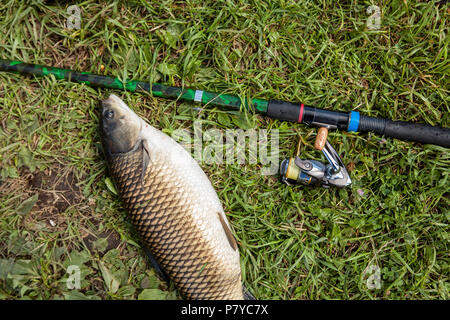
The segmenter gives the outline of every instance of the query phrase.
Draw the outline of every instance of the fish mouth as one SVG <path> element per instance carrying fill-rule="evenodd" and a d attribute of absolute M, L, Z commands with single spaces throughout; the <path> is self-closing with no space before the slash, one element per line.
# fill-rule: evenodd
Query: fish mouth
<path fill-rule="evenodd" d="M 110 105 L 111 103 L 115 103 L 120 105 L 121 99 L 116 96 L 117 95 L 111 94 L 110 95 L 107 99 L 102 100 L 102 105 Z"/>
<path fill-rule="evenodd" d="M 112 112 L 112 116 L 115 114 L 121 114 L 120 119 L 126 119 L 126 121 L 136 122 L 140 124 L 139 117 L 135 112 L 130 109 L 120 98 L 113 94 L 111 94 L 108 98 L 101 101 L 102 111 L 102 117 L 108 119 L 108 115 L 107 112 Z"/>
<path fill-rule="evenodd" d="M 113 94 L 111 94 L 108 98 L 101 101 L 101 104 L 103 108 L 103 111 L 105 111 L 105 109 L 112 108 L 117 108 L 117 107 L 122 110 L 127 112 L 132 111 L 126 106 L 125 106 L 123 102 L 120 98 Z"/>
<path fill-rule="evenodd" d="M 103 141 L 109 153 L 124 153 L 134 148 L 139 139 L 142 124 L 139 117 L 118 97 L 112 94 L 108 98 L 101 101 L 102 110 L 101 119 L 101 128 Z"/>
<path fill-rule="evenodd" d="M 101 101 L 101 104 L 103 108 L 103 111 L 109 108 L 115 110 L 113 111 L 118 111 L 123 115 L 129 115 L 129 119 L 133 121 L 139 121 L 139 116 L 124 103 L 119 97 L 114 94 L 110 94 L 108 98 Z"/>

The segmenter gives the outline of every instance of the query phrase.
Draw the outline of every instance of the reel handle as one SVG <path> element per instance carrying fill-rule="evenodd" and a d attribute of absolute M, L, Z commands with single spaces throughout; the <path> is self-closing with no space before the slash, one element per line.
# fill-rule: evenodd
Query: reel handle
<path fill-rule="evenodd" d="M 314 146 L 316 150 L 322 151 L 326 144 L 328 135 L 328 130 L 326 127 L 323 127 L 319 128 L 316 138 Z"/>

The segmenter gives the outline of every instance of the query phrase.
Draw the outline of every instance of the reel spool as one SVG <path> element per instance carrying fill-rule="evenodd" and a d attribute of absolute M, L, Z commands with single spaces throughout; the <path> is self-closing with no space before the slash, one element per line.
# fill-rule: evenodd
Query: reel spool
<path fill-rule="evenodd" d="M 321 127 L 316 138 L 314 148 L 322 152 L 329 163 L 324 163 L 317 160 L 302 159 L 299 157 L 301 140 L 299 139 L 294 157 L 288 158 L 282 161 L 280 167 L 281 181 L 288 185 L 294 185 L 303 184 L 307 185 L 316 184 L 320 184 L 324 187 L 334 186 L 339 188 L 350 186 L 352 182 L 344 164 L 339 155 L 327 140 L 329 130 L 325 127 Z"/>

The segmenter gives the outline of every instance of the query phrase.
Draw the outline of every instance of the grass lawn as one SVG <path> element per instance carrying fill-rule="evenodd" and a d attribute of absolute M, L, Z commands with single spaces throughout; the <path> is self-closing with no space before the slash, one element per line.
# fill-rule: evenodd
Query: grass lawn
<path fill-rule="evenodd" d="M 448 4 L 439 7 L 432 1 L 375 1 L 381 12 L 379 28 L 370 29 L 369 1 L 211 1 L 110 1 L 99 4 L 91 0 L 79 2 L 81 21 L 79 30 L 65 27 L 69 15 L 63 1 L 10 1 L 0 3 L 0 58 L 161 83 L 264 99 L 281 99 L 334 110 L 358 111 L 366 115 L 449 127 Z M 0 72 L 0 299 L 177 299 L 177 291 L 157 278 L 108 178 L 99 132 L 99 101 L 114 92 L 151 124 L 169 134 L 180 128 L 192 129 L 194 120 L 202 120 L 203 129 L 232 129 L 237 128 L 279 130 L 280 159 L 292 155 L 299 135 L 306 144 L 302 157 L 320 159 L 320 154 L 312 148 L 317 129 L 273 120 L 249 113 L 246 121 L 235 112 L 161 99 L 142 94 L 95 88 L 51 78 L 38 78 Z M 244 284 L 259 299 L 449 299 L 449 178 L 450 156 L 447 148 L 406 142 L 373 135 L 330 131 L 329 140 L 348 166 L 353 182 L 352 188 L 289 187 L 280 183 L 278 176 L 262 176 L 259 164 L 201 164 L 216 190 L 233 227 L 240 250 Z M 70 264 L 80 267 L 80 288 L 70 288 L 71 278 Z"/>

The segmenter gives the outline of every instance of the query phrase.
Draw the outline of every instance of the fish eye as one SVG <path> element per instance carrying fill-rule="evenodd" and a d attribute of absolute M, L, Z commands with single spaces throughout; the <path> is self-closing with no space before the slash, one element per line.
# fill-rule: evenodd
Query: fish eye
<path fill-rule="evenodd" d="M 104 111 L 103 114 L 104 118 L 107 119 L 113 119 L 114 115 L 114 111 L 112 109 L 108 109 Z"/>

